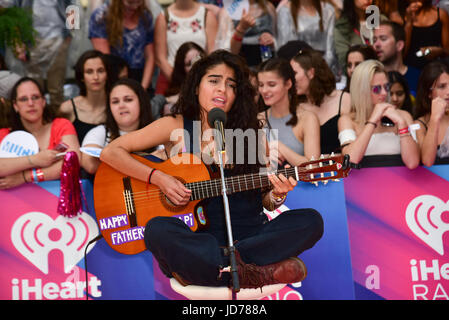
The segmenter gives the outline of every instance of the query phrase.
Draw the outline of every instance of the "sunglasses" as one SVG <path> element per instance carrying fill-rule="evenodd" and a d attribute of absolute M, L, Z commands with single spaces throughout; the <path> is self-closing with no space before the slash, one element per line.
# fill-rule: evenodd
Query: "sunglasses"
<path fill-rule="evenodd" d="M 389 83 L 385 83 L 387 84 L 381 85 L 372 86 L 372 92 L 375 94 L 380 94 L 382 92 L 382 88 L 388 93 L 389 93 L 391 86 Z"/>

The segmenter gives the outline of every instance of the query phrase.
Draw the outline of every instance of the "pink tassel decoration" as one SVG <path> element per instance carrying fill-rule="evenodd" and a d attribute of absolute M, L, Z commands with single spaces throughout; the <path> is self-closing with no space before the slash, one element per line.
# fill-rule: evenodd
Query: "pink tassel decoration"
<path fill-rule="evenodd" d="M 82 188 L 82 183 L 79 176 L 80 172 L 80 166 L 77 154 L 73 150 L 65 154 L 61 171 L 60 184 L 60 193 L 57 211 L 59 214 L 67 217 L 74 217 L 82 212 L 81 194 L 85 195 Z"/>

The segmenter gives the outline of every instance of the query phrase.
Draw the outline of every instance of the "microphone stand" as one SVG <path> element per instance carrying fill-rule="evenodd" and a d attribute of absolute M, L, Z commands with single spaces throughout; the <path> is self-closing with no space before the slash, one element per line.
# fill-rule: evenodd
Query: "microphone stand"
<path fill-rule="evenodd" d="M 224 169 L 224 165 L 226 154 L 224 138 L 223 122 L 219 121 L 214 121 L 215 128 L 220 133 L 215 135 L 215 140 L 219 161 L 221 182 L 222 186 L 222 192 L 225 215 L 225 219 L 228 239 L 228 251 L 230 258 L 230 271 L 231 273 L 233 286 L 232 291 L 232 300 L 236 300 L 236 293 L 240 291 L 239 279 L 238 278 L 237 267 L 235 255 L 235 250 L 232 232 L 229 205 L 227 194 L 227 188 L 225 182 Z"/>

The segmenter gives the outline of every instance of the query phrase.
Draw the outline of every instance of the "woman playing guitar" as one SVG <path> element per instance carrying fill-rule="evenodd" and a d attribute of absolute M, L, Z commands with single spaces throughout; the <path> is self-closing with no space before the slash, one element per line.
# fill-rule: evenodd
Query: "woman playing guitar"
<path fill-rule="evenodd" d="M 185 206 L 190 200 L 192 193 L 180 180 L 161 170 L 156 170 L 136 160 L 131 153 L 163 144 L 167 153 L 175 155 L 179 150 L 197 154 L 202 153 L 204 157 L 215 155 L 213 140 L 200 141 L 201 137 L 195 129 L 199 127 L 203 133 L 210 128 L 207 119 L 208 111 L 217 107 L 225 111 L 227 118 L 225 129 L 257 130 L 261 128 L 257 116 L 258 110 L 254 100 L 254 90 L 249 80 L 249 70 L 241 58 L 222 49 L 196 62 L 189 73 L 181 90 L 179 99 L 173 109 L 173 115 L 164 117 L 141 129 L 115 139 L 101 153 L 100 159 L 115 169 L 131 177 L 159 187 L 167 199 L 176 206 Z M 269 222 L 262 209 L 274 210 L 283 203 L 288 192 L 295 187 L 296 181 L 283 175 L 269 174 L 272 190 L 250 190 L 229 195 L 229 201 L 239 280 L 240 288 L 257 288 L 268 284 L 300 282 L 306 275 L 305 265 L 297 256 L 305 250 L 311 248 L 323 235 L 323 222 L 319 213 L 312 209 L 288 210 Z M 171 217 L 155 217 L 147 222 L 144 233 L 145 244 L 157 260 L 166 277 L 174 277 L 183 285 L 191 284 L 209 286 L 230 286 L 230 274 L 221 272 L 223 268 L 229 265 L 229 257 L 226 248 L 226 232 L 222 197 L 217 195 L 203 204 L 209 220 L 209 228 L 193 232 L 182 220 Z M 248 159 L 250 143 L 234 144 L 233 155 L 225 171 L 226 176 L 244 173 L 257 172 L 267 164 L 261 163 L 252 164 Z M 238 162 L 239 152 L 245 152 L 243 164 Z M 257 149 L 265 144 L 259 141 Z M 180 130 L 183 134 L 175 135 Z"/>

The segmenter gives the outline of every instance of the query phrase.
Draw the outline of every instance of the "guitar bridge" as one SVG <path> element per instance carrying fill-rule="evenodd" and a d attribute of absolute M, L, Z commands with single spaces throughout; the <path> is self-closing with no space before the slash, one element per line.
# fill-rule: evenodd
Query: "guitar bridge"
<path fill-rule="evenodd" d="M 131 185 L 131 181 L 130 177 L 126 177 L 124 178 L 123 179 L 123 186 L 124 186 L 123 190 L 126 209 L 130 226 L 132 228 L 137 226 L 137 222 L 136 215 L 133 193 Z"/>

